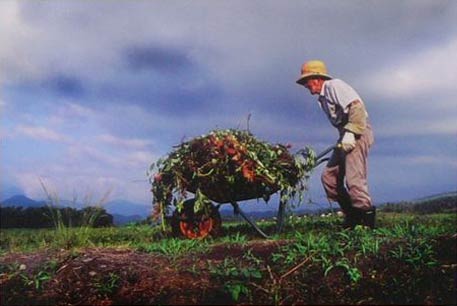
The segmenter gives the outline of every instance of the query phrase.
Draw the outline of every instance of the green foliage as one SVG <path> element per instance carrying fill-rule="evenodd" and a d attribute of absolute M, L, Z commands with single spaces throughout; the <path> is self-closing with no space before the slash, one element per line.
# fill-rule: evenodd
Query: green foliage
<path fill-rule="evenodd" d="M 377 232 L 361 226 L 357 226 L 354 230 L 350 231 L 343 231 L 336 234 L 340 236 L 341 244 L 345 245 L 346 249 L 353 249 L 359 252 L 362 256 L 373 255 L 377 256 L 380 250 L 380 246 L 386 239 L 381 236 L 376 235 Z"/>
<path fill-rule="evenodd" d="M 329 218 L 311 218 L 297 219 L 292 223 L 293 229 L 288 229 L 291 233 L 287 234 L 294 242 L 283 246 L 279 251 L 272 254 L 272 261 L 277 264 L 284 263 L 282 273 L 308 256 L 314 264 L 320 264 L 325 275 L 329 274 L 335 268 L 343 269 L 352 283 L 357 283 L 364 277 L 358 267 L 358 261 L 368 256 L 375 257 L 382 257 L 386 260 L 394 259 L 418 269 L 426 267 L 432 267 L 437 265 L 436 252 L 433 248 L 434 239 L 446 234 L 455 233 L 456 225 L 452 221 L 455 217 L 451 214 L 427 216 L 409 215 L 405 214 L 397 216 L 394 225 L 373 230 L 359 226 L 349 231 L 333 230 L 333 225 L 336 221 Z M 380 251 L 387 246 L 391 251 L 386 254 Z M 379 214 L 381 221 L 392 216 Z"/>
<path fill-rule="evenodd" d="M 53 229 L 9 229 L 0 231 L 0 252 L 33 252 L 34 250 L 47 248 L 60 249 L 66 244 L 75 248 L 91 246 L 127 246 L 135 248 L 140 248 L 145 245 L 149 245 L 155 241 L 159 241 L 163 239 L 163 234 L 159 228 L 145 225 L 139 225 L 139 226 L 99 228 L 64 228 L 64 232 L 59 232 Z"/>
<path fill-rule="evenodd" d="M 457 232 L 454 214 L 443 214 L 430 216 L 402 215 L 381 214 L 379 216 L 379 223 L 383 223 L 387 226 L 371 231 L 360 227 L 353 231 L 340 231 L 337 219 L 313 217 L 301 218 L 292 224 L 288 224 L 283 234 L 274 236 L 275 239 L 282 240 L 287 239 L 294 242 L 284 248 L 283 252 L 274 255 L 279 261 L 288 257 L 287 262 L 292 263 L 305 254 L 319 254 L 340 255 L 347 251 L 354 250 L 363 255 L 377 254 L 384 243 L 401 239 L 405 241 L 409 237 L 413 239 L 420 237 L 427 241 L 444 234 Z M 99 228 L 68 228 L 68 236 L 73 238 L 72 246 L 76 247 L 93 246 L 128 246 L 142 250 L 146 250 L 161 249 L 157 246 L 162 243 L 162 250 L 169 244 L 169 248 L 179 248 L 172 245 L 187 245 L 188 250 L 198 246 L 208 246 L 213 243 L 229 243 L 246 244 L 251 238 L 246 233 L 252 233 L 252 229 L 244 222 L 223 224 L 225 235 L 216 239 L 197 241 L 174 239 L 166 238 L 158 226 L 153 227 L 146 225 L 132 225 L 123 227 Z M 0 231 L 0 252 L 20 252 L 59 246 L 58 235 L 55 230 L 45 229 L 5 229 Z M 259 223 L 260 228 L 275 226 L 270 222 Z"/>
<path fill-rule="evenodd" d="M 359 269 L 353 266 L 351 266 L 351 264 L 350 260 L 346 258 L 341 258 L 343 259 L 339 259 L 333 264 L 331 264 L 325 269 L 324 274 L 326 276 L 328 275 L 330 271 L 336 268 L 343 268 L 346 272 L 352 283 L 357 283 L 362 277 L 362 275 Z"/>
<path fill-rule="evenodd" d="M 230 293 L 231 296 L 234 301 L 238 301 L 241 296 L 249 296 L 251 292 L 249 288 L 246 284 L 252 281 L 262 279 L 262 273 L 258 268 L 250 266 L 243 266 L 241 262 L 230 258 L 226 258 L 223 262 L 216 265 L 209 264 L 209 271 L 212 276 L 213 277 L 220 281 L 224 281 L 224 287 L 226 291 Z"/>
<path fill-rule="evenodd" d="M 436 259 L 436 253 L 433 249 L 428 240 L 420 238 L 414 239 L 408 239 L 405 243 L 397 245 L 394 249 L 389 252 L 392 257 L 398 260 L 400 260 L 412 266 L 417 269 L 420 269 L 425 266 L 431 267 L 437 265 L 438 263 Z"/>
<path fill-rule="evenodd" d="M 181 256 L 187 254 L 191 252 L 203 252 L 207 250 L 208 244 L 207 242 L 198 240 L 184 240 L 176 238 L 172 238 L 168 239 L 164 239 L 154 243 L 148 244 L 143 244 L 137 247 L 142 251 L 156 253 L 160 253 L 166 255 L 170 257 L 176 257 Z"/>
<path fill-rule="evenodd" d="M 247 236 L 240 233 L 241 232 L 237 232 L 233 235 L 228 235 L 224 237 L 221 238 L 221 243 L 242 244 L 245 244 L 248 240 Z"/>
<path fill-rule="evenodd" d="M 26 265 L 15 262 L 11 264 L 0 264 L 0 274 L 8 275 L 8 278 L 11 279 L 18 278 L 23 286 L 31 288 L 37 291 L 42 291 L 44 284 L 50 280 L 51 280 L 57 270 L 58 262 L 54 260 L 50 260 L 31 272 L 27 272 L 26 269 L 27 269 Z"/>
<path fill-rule="evenodd" d="M 208 263 L 209 271 L 212 277 L 220 281 L 224 282 L 224 290 L 228 292 L 234 301 L 238 301 L 241 296 L 249 296 L 251 293 L 248 283 L 257 281 L 262 279 L 263 275 L 260 266 L 261 268 L 262 261 L 253 255 L 251 250 L 248 250 L 243 256 L 243 260 L 236 260 L 232 258 L 225 258 L 223 262 L 215 265 L 211 263 Z"/>
<path fill-rule="evenodd" d="M 48 281 L 52 278 L 51 277 L 48 272 L 43 271 L 39 271 L 36 275 L 31 276 L 31 277 L 26 274 L 20 274 L 20 276 L 23 282 L 24 286 L 34 286 L 35 290 L 40 291 L 42 288 L 43 283 Z"/>
<path fill-rule="evenodd" d="M 121 278 L 120 276 L 115 273 L 111 272 L 109 274 L 103 277 L 100 281 L 95 283 L 94 286 L 98 291 L 101 295 L 108 296 L 114 293 L 118 288 L 120 284 Z"/>
<path fill-rule="evenodd" d="M 340 230 L 341 220 L 336 217 L 295 217 L 287 224 L 283 233 L 274 236 L 275 241 L 254 239 L 245 223 L 231 223 L 223 224 L 226 236 L 202 240 L 184 240 L 165 237 L 159 227 L 133 225 L 117 228 L 88 228 L 84 239 L 80 239 L 78 228 L 68 228 L 76 236 L 74 247 L 101 246 L 123 246 L 168 257 L 172 266 L 186 258 L 203 257 L 205 261 L 190 261 L 190 265 L 178 266 L 194 276 L 209 275 L 212 283 L 239 304 L 256 303 L 255 297 L 262 291 L 272 304 L 288 304 L 291 284 L 298 283 L 310 275 L 324 283 L 334 281 L 338 275 L 338 290 L 349 290 L 357 292 L 377 283 L 380 276 L 384 281 L 379 287 L 386 296 L 397 294 L 389 300 L 394 304 L 399 301 L 417 302 L 416 287 L 429 288 L 428 276 L 440 277 L 446 268 L 441 258 L 443 237 L 452 237 L 457 231 L 454 214 L 435 214 L 431 215 L 378 213 L 380 227 L 374 230 L 359 226 L 352 230 Z M 32 230 L 0 230 L 0 245 L 2 253 L 29 251 L 58 246 L 57 231 L 48 229 Z M 21 263 L 0 264 L 0 273 L 13 277 L 30 290 L 43 291 L 60 264 L 51 260 L 33 271 L 23 270 Z M 93 285 L 101 296 L 113 295 L 122 284 L 121 274 L 112 272 L 95 279 Z M 226 249 L 235 251 L 217 255 L 214 251 L 220 249 L 221 244 L 234 244 Z M 404 272 L 401 277 L 395 274 L 387 277 L 385 273 L 395 271 L 396 267 Z M 272 226 L 273 222 L 263 222 L 258 225 L 264 230 Z M 312 284 L 299 284 L 305 294 Z M 407 299 L 399 300 L 405 293 L 409 294 Z M 274 251 L 267 253 L 274 244 Z M 264 250 L 262 240 L 268 248 Z"/>
<path fill-rule="evenodd" d="M 56 239 L 55 244 L 60 247 L 67 249 L 83 244 L 90 244 L 89 236 L 90 234 L 90 228 L 98 225 L 107 226 L 112 225 L 113 217 L 107 214 L 105 210 L 101 207 L 105 202 L 109 195 L 109 191 L 97 202 L 92 201 L 92 198 L 89 194 L 84 197 L 85 208 L 78 212 L 78 216 L 75 230 L 70 229 L 75 221 L 70 217 L 72 216 L 64 213 L 73 209 L 69 208 L 59 208 L 60 201 L 58 195 L 50 193 L 42 181 L 41 183 L 48 199 L 48 206 L 50 214 L 50 218 L 53 222 L 56 235 L 55 234 Z M 73 202 L 75 205 L 78 199 L 74 197 Z"/>

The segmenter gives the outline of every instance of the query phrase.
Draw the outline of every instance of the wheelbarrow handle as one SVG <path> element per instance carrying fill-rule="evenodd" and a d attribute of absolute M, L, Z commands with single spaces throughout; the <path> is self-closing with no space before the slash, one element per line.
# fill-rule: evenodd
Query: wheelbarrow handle
<path fill-rule="evenodd" d="M 339 148 L 341 146 L 338 142 L 338 144 L 333 145 L 329 147 L 316 156 L 316 161 L 320 160 L 322 158 L 330 152 L 337 148 Z"/>
<path fill-rule="evenodd" d="M 336 149 L 338 149 L 342 148 L 341 142 L 331 146 L 327 148 L 315 157 L 315 162 L 313 166 L 313 168 L 317 167 L 319 165 L 324 162 L 329 160 L 329 158 L 328 157 L 324 158 L 328 153 Z M 282 231 L 284 220 L 284 214 L 287 204 L 287 202 L 282 202 L 284 201 L 280 200 L 277 216 L 277 221 L 276 232 L 279 233 Z M 301 154 L 306 159 L 309 155 L 309 150 L 306 148 L 298 151 L 296 154 Z"/>
<path fill-rule="evenodd" d="M 324 157 L 330 152 L 334 150 L 334 149 L 341 148 L 341 144 L 339 143 L 336 144 L 331 146 L 327 148 L 316 156 L 315 159 L 316 163 L 319 164 L 322 162 L 320 160 Z M 302 149 L 298 151 L 297 154 L 301 154 L 303 157 L 307 158 L 309 154 L 309 150 L 305 149 Z"/>

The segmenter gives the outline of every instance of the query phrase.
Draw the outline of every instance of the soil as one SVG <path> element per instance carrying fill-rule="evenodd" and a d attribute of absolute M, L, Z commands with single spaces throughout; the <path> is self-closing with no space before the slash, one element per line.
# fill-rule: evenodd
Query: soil
<path fill-rule="evenodd" d="M 271 255 L 290 242 L 262 240 L 242 244 L 215 245 L 208 252 L 173 258 L 154 253 L 146 253 L 124 248 L 88 248 L 75 251 L 42 251 L 32 254 L 8 254 L 0 258 L 3 267 L 14 266 L 16 271 L 0 270 L 1 305 L 173 305 L 204 304 L 209 305 L 232 304 L 420 304 L 428 305 L 445 304 L 456 304 L 457 262 L 457 235 L 442 237 L 436 241 L 435 249 L 442 250 L 438 255 L 439 266 L 418 268 L 401 262 L 393 262 L 391 257 L 383 256 L 389 253 L 390 247 L 385 245 L 377 256 L 361 257 L 357 262 L 363 279 L 354 283 L 343 268 L 334 268 L 325 276 L 320 264 L 304 259 L 298 267 L 285 267 L 284 263 L 274 261 Z M 232 258 L 241 266 L 250 264 L 244 255 L 248 252 L 262 263 L 262 279 L 245 279 L 242 285 L 248 291 L 241 291 L 237 301 L 228 288 L 236 283 L 233 277 L 217 275 L 213 270 L 222 267 L 226 258 Z M 42 271 L 49 273 L 50 279 L 41 282 L 36 280 Z"/>

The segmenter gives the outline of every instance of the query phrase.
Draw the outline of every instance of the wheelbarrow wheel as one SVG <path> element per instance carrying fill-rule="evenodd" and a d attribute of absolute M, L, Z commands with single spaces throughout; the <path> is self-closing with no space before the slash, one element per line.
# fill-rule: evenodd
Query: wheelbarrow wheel
<path fill-rule="evenodd" d="M 183 209 L 181 211 L 175 210 L 172 219 L 172 226 L 173 234 L 178 237 L 184 237 L 190 239 L 202 239 L 208 236 L 217 236 L 221 230 L 221 218 L 218 209 L 211 203 L 208 212 L 204 212 L 194 213 L 194 205 L 195 199 L 184 201 Z"/>

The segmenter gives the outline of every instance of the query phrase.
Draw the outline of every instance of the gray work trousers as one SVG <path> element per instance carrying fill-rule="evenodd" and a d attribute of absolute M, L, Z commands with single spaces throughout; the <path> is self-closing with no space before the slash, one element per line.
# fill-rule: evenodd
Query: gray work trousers
<path fill-rule="evenodd" d="M 343 212 L 347 212 L 350 207 L 358 208 L 364 210 L 371 208 L 372 202 L 368 189 L 367 174 L 367 159 L 369 150 L 374 141 L 373 133 L 370 125 L 368 123 L 366 129 L 361 136 L 356 138 L 356 145 L 354 149 L 347 154 L 341 149 L 335 149 L 327 165 L 322 174 L 321 178 L 324 189 L 329 200 L 338 202 L 342 208 Z"/>

